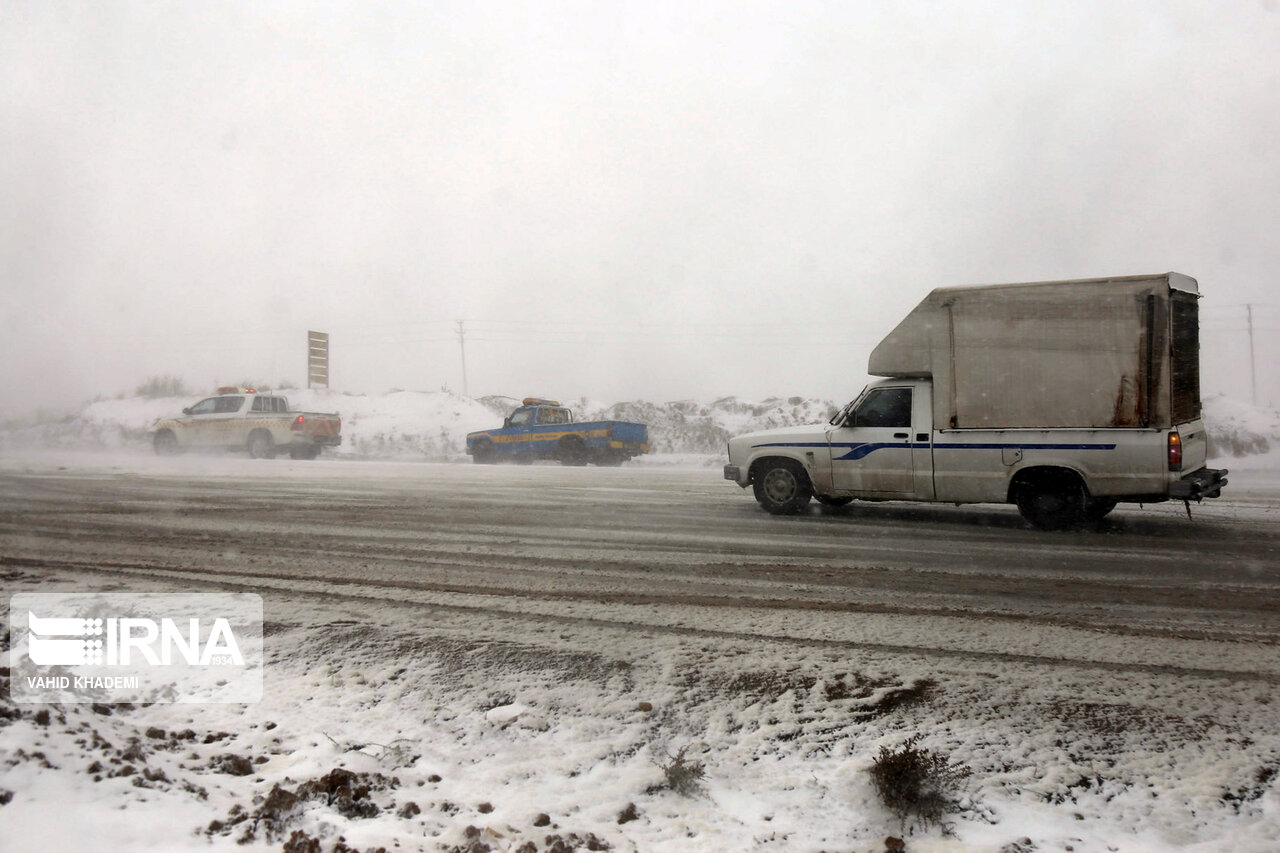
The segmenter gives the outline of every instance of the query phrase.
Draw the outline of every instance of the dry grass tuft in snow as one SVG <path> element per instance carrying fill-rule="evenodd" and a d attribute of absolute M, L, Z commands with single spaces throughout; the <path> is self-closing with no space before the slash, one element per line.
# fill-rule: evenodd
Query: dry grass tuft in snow
<path fill-rule="evenodd" d="M 917 746 L 922 736 L 916 733 L 895 750 L 883 745 L 870 770 L 875 789 L 882 801 L 900 820 L 903 830 L 913 821 L 923 828 L 941 824 L 945 815 L 962 810 L 954 793 L 972 772 L 968 767 L 950 763 L 944 756 Z"/>

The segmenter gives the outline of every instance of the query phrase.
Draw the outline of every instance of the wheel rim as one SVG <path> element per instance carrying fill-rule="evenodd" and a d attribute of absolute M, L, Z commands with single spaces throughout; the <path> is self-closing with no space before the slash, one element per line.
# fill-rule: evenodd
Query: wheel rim
<path fill-rule="evenodd" d="M 781 468 L 776 468 L 769 471 L 765 476 L 763 484 L 763 490 L 766 497 L 775 504 L 783 504 L 793 499 L 797 492 L 797 483 L 795 475 L 789 470 Z"/>

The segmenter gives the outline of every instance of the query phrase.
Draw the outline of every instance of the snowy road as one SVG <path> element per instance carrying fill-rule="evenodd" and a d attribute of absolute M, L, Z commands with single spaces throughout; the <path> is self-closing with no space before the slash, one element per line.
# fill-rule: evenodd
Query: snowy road
<path fill-rule="evenodd" d="M 154 591 L 246 589 L 261 593 L 278 653 L 268 675 L 272 719 L 306 716 L 292 694 L 318 669 L 337 671 L 335 656 L 361 660 L 377 671 L 418 659 L 423 686 L 449 667 L 447 649 L 501 648 L 433 719 L 455 719 L 473 705 L 549 709 L 584 703 L 577 725 L 533 726 L 562 755 L 589 754 L 635 772 L 652 744 L 698 743 L 706 750 L 712 807 L 680 808 L 642 786 L 623 795 L 606 785 L 598 815 L 567 791 L 555 794 L 579 824 L 620 849 L 859 849 L 899 827 L 872 806 L 848 768 L 865 769 L 870 748 L 921 731 L 976 771 L 972 806 L 956 830 L 970 850 L 1034 835 L 1048 849 L 1157 849 L 1273 838 L 1277 820 L 1274 785 L 1280 761 L 1280 546 L 1280 494 L 1275 475 L 1233 475 L 1229 497 L 1185 512 L 1180 504 L 1118 510 L 1098 529 L 1059 535 L 1030 530 L 1011 508 L 865 505 L 774 519 L 711 468 L 576 469 L 365 462 L 258 462 L 231 457 L 70 456 L 0 459 L 0 567 L 11 591 L 60 591 L 71 585 Z M 442 806 L 378 841 L 419 837 L 459 843 L 467 821 L 495 832 L 479 815 L 456 819 Z M 476 778 L 507 790 L 518 782 L 491 767 Z M 344 714 L 330 709 L 324 734 L 336 745 Z M 388 744 L 406 735 L 402 719 L 390 731 L 360 739 Z M 528 822 L 513 806 L 499 813 L 507 832 Z M 628 717 L 635 706 L 658 706 L 646 724 Z M 643 820 L 611 820 L 637 802 Z M 354 700 L 336 688 L 327 695 L 336 709 Z M 364 675 L 359 702 L 381 689 Z M 833 820 L 833 805 L 864 815 Z M 880 704 L 888 690 L 913 700 Z M 916 843 L 949 844 L 934 833 Z"/>
<path fill-rule="evenodd" d="M 1272 681 L 1280 678 L 1276 657 L 1256 654 L 1254 645 L 1280 642 L 1280 506 L 1264 485 L 1243 485 L 1235 498 L 1194 507 L 1190 522 L 1180 504 L 1118 510 L 1100 529 L 1065 535 L 1033 531 L 1008 507 L 957 508 L 896 504 L 813 510 L 803 518 L 773 518 L 759 510 L 746 492 L 718 479 L 715 470 L 526 468 L 384 463 L 258 464 L 241 458 L 197 458 L 145 462 L 133 470 L 9 472 L 0 484 L 7 560 L 29 565 L 180 578 L 189 586 L 247 584 L 256 590 L 285 589 L 401 599 L 487 612 L 532 613 L 612 623 L 897 648 L 1212 671 Z"/>

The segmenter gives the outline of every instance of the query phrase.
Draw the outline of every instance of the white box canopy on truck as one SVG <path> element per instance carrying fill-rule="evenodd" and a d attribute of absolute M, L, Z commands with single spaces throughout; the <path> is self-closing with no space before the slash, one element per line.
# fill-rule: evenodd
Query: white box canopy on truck
<path fill-rule="evenodd" d="M 871 352 L 869 374 L 901 378 L 933 378 L 935 423 L 944 428 L 1090 428 L 1137 427 L 1164 428 L 1199 417 L 1198 336 L 1198 285 L 1193 278 L 1176 273 L 1146 276 L 937 289 L 931 293 Z"/>

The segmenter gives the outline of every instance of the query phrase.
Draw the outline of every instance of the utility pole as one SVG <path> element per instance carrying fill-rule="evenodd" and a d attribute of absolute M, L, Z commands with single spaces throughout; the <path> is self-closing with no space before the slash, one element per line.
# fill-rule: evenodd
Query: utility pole
<path fill-rule="evenodd" d="M 1252 304 L 1245 305 L 1247 309 L 1250 363 L 1251 389 L 1251 400 L 1253 405 L 1257 407 L 1256 376 L 1253 319 Z"/>
<path fill-rule="evenodd" d="M 462 371 L 463 378 L 464 396 L 470 397 L 467 376 L 465 353 L 465 338 L 464 321 L 460 319 L 457 322 L 457 332 L 460 344 Z"/>

